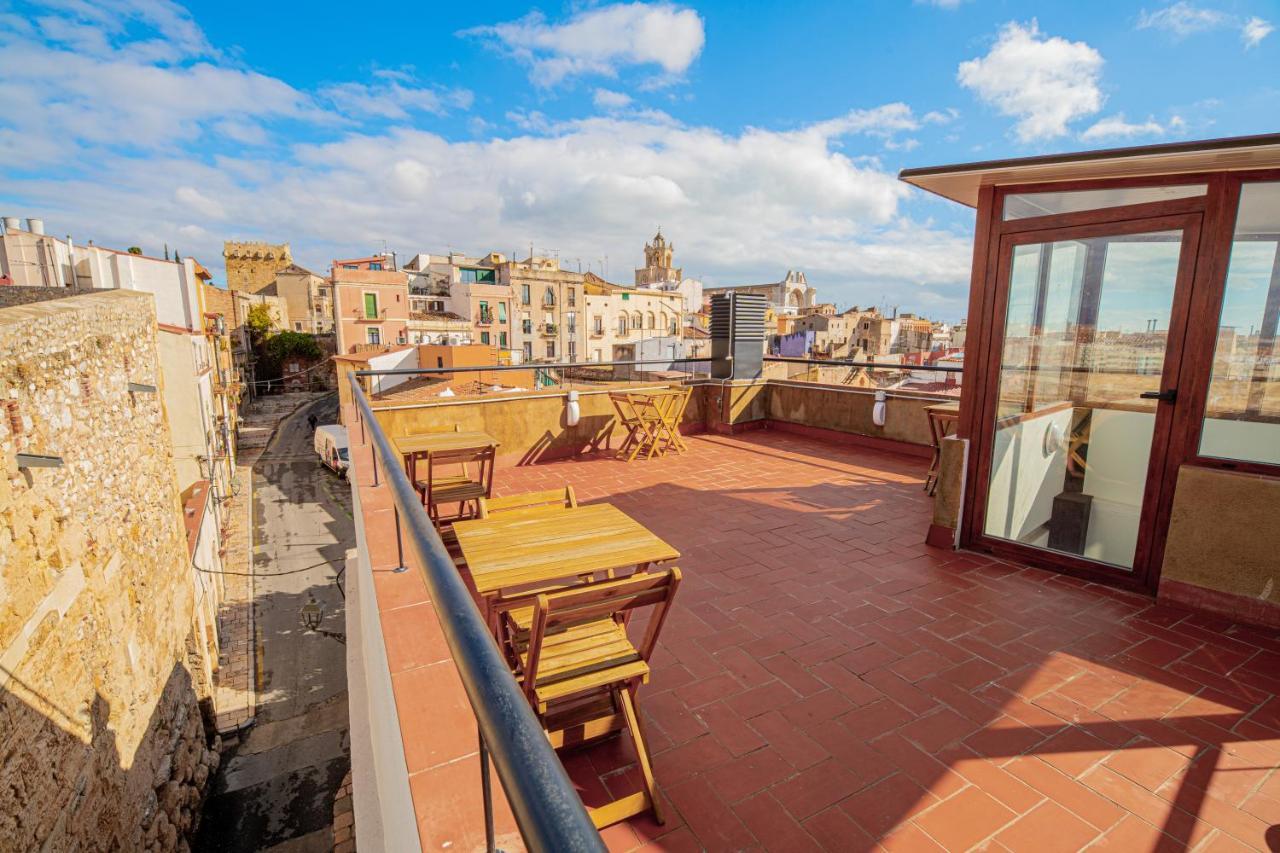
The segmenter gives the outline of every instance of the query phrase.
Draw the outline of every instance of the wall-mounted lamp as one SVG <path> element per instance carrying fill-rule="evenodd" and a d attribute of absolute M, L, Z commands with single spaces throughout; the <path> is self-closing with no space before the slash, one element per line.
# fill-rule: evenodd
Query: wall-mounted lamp
<path fill-rule="evenodd" d="M 567 394 L 566 425 L 570 427 L 576 426 L 579 422 L 580 418 L 579 392 L 575 390 L 570 390 Z"/>
<path fill-rule="evenodd" d="M 20 469 L 27 468 L 55 468 L 64 466 L 63 459 L 59 456 L 22 453 L 16 454 L 17 465 Z"/>
<path fill-rule="evenodd" d="M 302 620 L 305 628 L 310 631 L 316 631 L 320 626 L 323 616 L 322 608 L 314 598 L 310 598 L 307 602 L 301 609 Z"/>
<path fill-rule="evenodd" d="M 887 407 L 887 395 L 885 391 L 879 390 L 875 392 L 875 400 L 873 408 L 873 424 L 879 427 L 883 427 L 886 423 Z"/>

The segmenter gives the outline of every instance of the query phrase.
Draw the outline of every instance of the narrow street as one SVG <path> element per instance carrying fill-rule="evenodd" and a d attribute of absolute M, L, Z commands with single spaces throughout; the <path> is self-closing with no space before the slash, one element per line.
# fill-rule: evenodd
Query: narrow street
<path fill-rule="evenodd" d="M 277 434 L 254 467 L 253 499 L 257 722 L 226 752 L 207 803 L 196 849 L 206 851 L 331 851 L 334 796 L 349 768 L 348 718 L 345 660 L 344 556 L 354 537 L 348 484 L 321 465 L 314 452 L 307 414 L 314 413 L 322 424 L 336 422 L 336 394 L 305 406 L 281 423 Z"/>

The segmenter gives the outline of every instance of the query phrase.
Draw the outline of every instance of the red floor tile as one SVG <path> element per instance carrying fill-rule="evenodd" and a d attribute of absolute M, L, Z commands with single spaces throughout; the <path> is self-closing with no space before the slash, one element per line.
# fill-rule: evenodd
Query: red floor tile
<path fill-rule="evenodd" d="M 687 454 L 627 464 L 603 456 L 499 469 L 495 481 L 499 495 L 572 484 L 581 501 L 611 501 L 678 548 L 685 578 L 639 699 L 658 781 L 669 807 L 666 827 L 644 815 L 606 833 L 612 849 L 713 850 L 873 849 L 963 849 L 990 841 L 990 848 L 1147 850 L 1162 838 L 1167 845 L 1201 844 L 1206 849 L 1266 849 L 1265 830 L 1280 819 L 1280 635 L 1152 603 L 1148 598 L 986 557 L 925 547 L 933 501 L 921 490 L 926 461 L 764 431 L 737 437 L 693 436 Z M 438 647 L 414 638 L 395 649 L 397 697 L 425 710 L 402 725 L 414 767 L 452 761 L 451 739 L 419 670 L 438 656 Z M 625 736 L 565 755 L 573 779 L 592 804 L 639 785 L 633 750 Z M 377 589 L 383 610 L 422 601 L 382 582 Z M 471 721 L 465 701 L 442 705 L 452 727 Z M 413 629 L 411 619 L 389 626 L 398 637 Z M 371 524 L 390 524 L 384 511 Z"/>

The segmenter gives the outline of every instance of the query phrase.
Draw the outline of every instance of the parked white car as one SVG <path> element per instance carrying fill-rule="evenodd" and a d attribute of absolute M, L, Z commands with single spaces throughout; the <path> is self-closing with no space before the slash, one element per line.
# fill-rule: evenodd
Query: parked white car
<path fill-rule="evenodd" d="M 348 445 L 347 433 L 345 427 L 338 425 L 323 425 L 316 428 L 314 436 L 314 449 L 324 465 L 341 475 L 345 476 L 349 464 Z"/>

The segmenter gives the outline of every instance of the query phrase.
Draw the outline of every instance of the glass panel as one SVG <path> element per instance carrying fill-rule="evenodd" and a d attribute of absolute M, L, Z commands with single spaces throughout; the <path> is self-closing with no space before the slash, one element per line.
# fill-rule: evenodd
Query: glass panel
<path fill-rule="evenodd" d="M 1006 197 L 1003 215 L 1004 220 L 1010 220 L 1099 209 L 1205 195 L 1208 187 L 1203 184 L 1180 186 L 1144 187 L 1050 192 L 1023 194 L 1013 194 Z"/>
<path fill-rule="evenodd" d="M 1280 465 L 1280 349 L 1277 345 L 1277 327 L 1280 320 L 1280 183 L 1256 183 L 1243 185 L 1226 283 L 1200 449 L 1200 455 Z"/>
<path fill-rule="evenodd" d="M 1016 246 L 1013 250 L 985 528 L 988 535 L 1132 569 L 1158 401 L 1140 398 L 1141 392 L 1159 389 L 1181 245 L 1180 230 Z"/>

